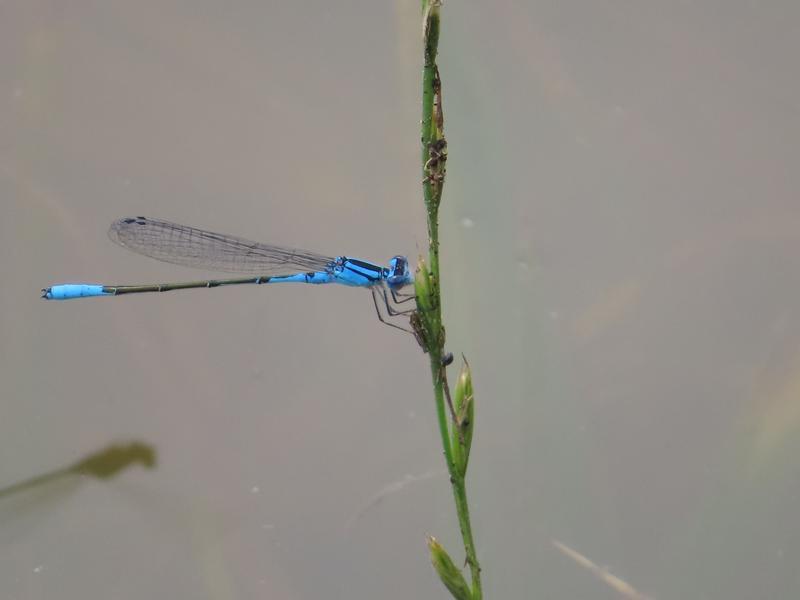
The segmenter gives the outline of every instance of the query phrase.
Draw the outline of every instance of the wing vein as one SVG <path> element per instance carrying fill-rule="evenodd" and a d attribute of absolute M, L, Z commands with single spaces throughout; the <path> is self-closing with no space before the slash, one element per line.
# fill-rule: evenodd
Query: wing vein
<path fill-rule="evenodd" d="M 165 262 L 185 266 L 226 272 L 274 275 L 283 273 L 325 270 L 335 262 L 334 258 L 302 250 L 260 243 L 234 236 L 213 232 L 160 220 L 143 217 L 129 217 L 115 221 L 111 226 L 108 233 L 113 242 L 133 252 Z"/>

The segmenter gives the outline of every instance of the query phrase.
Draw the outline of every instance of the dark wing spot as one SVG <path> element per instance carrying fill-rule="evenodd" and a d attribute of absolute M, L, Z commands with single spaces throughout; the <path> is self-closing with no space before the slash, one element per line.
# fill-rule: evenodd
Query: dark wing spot
<path fill-rule="evenodd" d="M 146 221 L 146 217 L 140 216 L 135 217 L 122 219 L 122 223 L 127 224 L 132 224 L 145 225 L 147 220 Z"/>

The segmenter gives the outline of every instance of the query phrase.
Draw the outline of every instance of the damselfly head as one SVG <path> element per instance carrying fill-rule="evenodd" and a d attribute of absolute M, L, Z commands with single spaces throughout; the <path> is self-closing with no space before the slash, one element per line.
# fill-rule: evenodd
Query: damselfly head
<path fill-rule="evenodd" d="M 386 282 L 391 289 L 398 289 L 413 282 L 413 275 L 409 269 L 407 257 L 397 255 L 393 257 L 389 262 L 389 267 L 388 274 L 386 278 Z"/>

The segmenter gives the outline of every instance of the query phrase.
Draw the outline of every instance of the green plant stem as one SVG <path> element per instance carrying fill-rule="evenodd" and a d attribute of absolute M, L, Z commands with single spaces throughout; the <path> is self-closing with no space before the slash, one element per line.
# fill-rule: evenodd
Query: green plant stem
<path fill-rule="evenodd" d="M 430 277 L 429 284 L 430 292 L 422 318 L 424 322 L 424 345 L 429 355 L 437 416 L 444 454 L 450 477 L 466 558 L 472 577 L 471 598 L 478 600 L 482 598 L 480 570 L 474 544 L 466 492 L 465 477 L 454 464 L 450 430 L 458 425 L 449 422 L 445 402 L 446 368 L 441 361 L 444 354 L 445 334 L 441 316 L 438 215 L 444 181 L 444 171 L 446 144 L 444 139 L 441 94 L 441 84 L 436 60 L 440 27 L 439 4 L 436 0 L 423 0 L 422 4 L 424 19 L 424 54 L 421 131 L 423 176 L 423 192 L 427 215 L 429 244 L 428 259 Z"/>
<path fill-rule="evenodd" d="M 437 353 L 429 352 L 432 376 L 434 387 L 434 395 L 438 422 L 445 458 L 448 468 L 448 472 L 452 476 L 455 469 L 450 440 L 449 429 L 444 397 L 444 383 L 442 378 L 446 376 L 444 370 L 441 366 L 441 350 Z M 438 353 L 438 359 L 434 356 Z"/>
<path fill-rule="evenodd" d="M 481 600 L 482 596 L 481 577 L 480 578 L 481 570 L 477 559 L 472 532 L 464 477 L 453 479 L 452 485 L 459 519 L 459 524 L 465 549 L 467 563 L 469 564 L 472 577 L 472 596 L 474 600 Z"/>

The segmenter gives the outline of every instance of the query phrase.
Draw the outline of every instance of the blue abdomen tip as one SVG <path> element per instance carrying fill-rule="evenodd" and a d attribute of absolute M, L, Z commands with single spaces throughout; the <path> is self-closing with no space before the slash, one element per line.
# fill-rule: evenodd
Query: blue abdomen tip
<path fill-rule="evenodd" d="M 93 284 L 62 284 L 43 289 L 42 297 L 51 300 L 64 300 L 85 297 L 101 296 L 106 295 L 112 295 L 104 290 L 104 286 Z"/>

